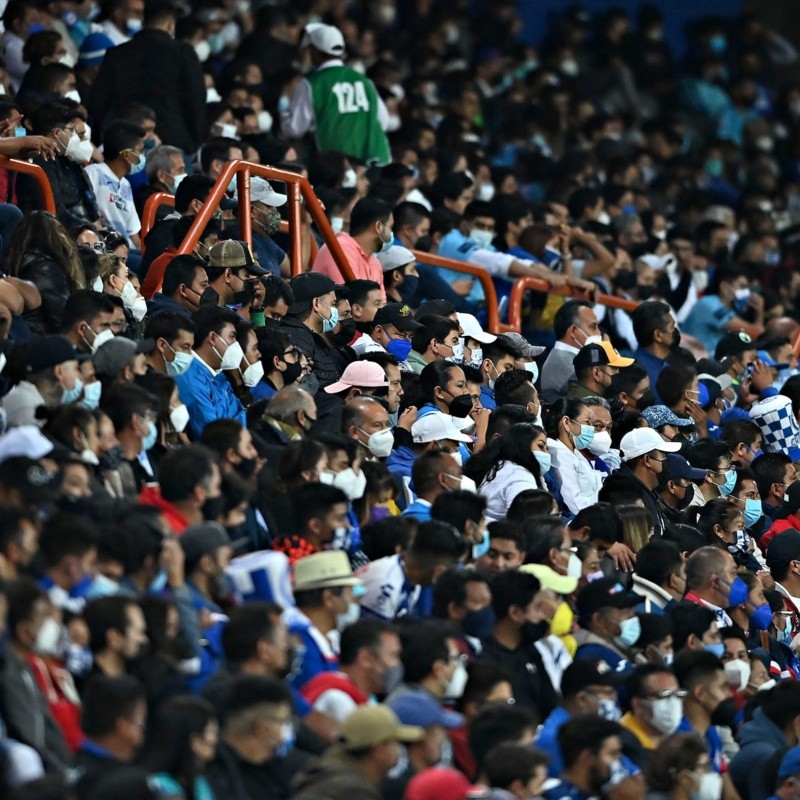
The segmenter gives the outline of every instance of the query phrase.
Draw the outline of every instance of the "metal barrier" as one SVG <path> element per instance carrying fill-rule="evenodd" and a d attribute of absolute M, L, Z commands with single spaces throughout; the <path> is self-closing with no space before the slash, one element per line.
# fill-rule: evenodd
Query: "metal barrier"
<path fill-rule="evenodd" d="M 24 160 L 0 156 L 0 168 L 18 172 L 30 175 L 37 181 L 42 198 L 43 209 L 54 215 L 56 214 L 56 206 L 51 185 L 47 176 L 43 169 L 38 165 Z"/>

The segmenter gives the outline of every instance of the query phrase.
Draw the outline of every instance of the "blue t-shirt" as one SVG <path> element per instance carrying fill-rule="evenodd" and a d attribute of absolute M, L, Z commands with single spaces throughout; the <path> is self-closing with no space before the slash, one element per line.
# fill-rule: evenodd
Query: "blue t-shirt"
<path fill-rule="evenodd" d="M 270 238 L 252 235 L 252 245 L 255 257 L 260 265 L 274 275 L 280 277 L 281 275 L 280 265 L 286 257 L 286 253 Z"/>
<path fill-rule="evenodd" d="M 695 304 L 682 327 L 683 331 L 697 338 L 709 352 L 712 356 L 717 344 L 725 332 L 725 327 L 735 316 L 735 312 L 729 307 L 725 305 L 717 295 L 706 295 Z"/>
<path fill-rule="evenodd" d="M 481 249 L 477 244 L 462 233 L 457 227 L 443 237 L 439 245 L 437 254 L 442 257 L 464 262 L 469 262 L 471 256 L 476 250 Z M 451 284 L 456 281 L 472 279 L 473 283 L 470 293 L 466 296 L 466 300 L 471 303 L 478 303 L 484 299 L 484 293 L 480 281 L 470 275 L 446 269 L 441 269 L 438 274 L 446 281 Z"/>
<path fill-rule="evenodd" d="M 704 738 L 706 744 L 710 762 L 714 769 L 718 773 L 727 773 L 728 763 L 724 754 L 722 741 L 716 728 L 712 725 L 708 729 Z M 682 732 L 691 733 L 698 735 L 691 725 L 691 724 L 684 716 L 676 732 Z"/>

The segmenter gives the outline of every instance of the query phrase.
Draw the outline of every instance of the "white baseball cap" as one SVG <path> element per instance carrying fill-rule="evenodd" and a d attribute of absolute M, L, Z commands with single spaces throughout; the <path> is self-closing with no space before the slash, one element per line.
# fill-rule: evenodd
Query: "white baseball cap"
<path fill-rule="evenodd" d="M 276 192 L 268 181 L 259 177 L 252 177 L 251 181 L 250 198 L 251 202 L 260 202 L 273 207 L 279 207 L 283 205 L 287 202 L 287 195 Z M 238 196 L 238 189 L 234 196 Z"/>
<path fill-rule="evenodd" d="M 489 344 L 496 341 L 497 336 L 484 331 L 475 316 L 468 313 L 458 312 L 457 316 L 459 324 L 464 333 L 464 339 L 469 338 L 484 344 Z"/>
<path fill-rule="evenodd" d="M 306 26 L 305 31 L 301 44 L 301 48 L 311 46 L 323 53 L 334 56 L 342 56 L 345 50 L 345 43 L 344 38 L 340 30 L 334 26 L 321 23 L 310 23 Z"/>
<path fill-rule="evenodd" d="M 672 453 L 678 452 L 682 446 L 680 442 L 671 442 L 664 440 L 658 432 L 651 428 L 636 428 L 623 436 L 620 445 L 624 460 L 627 461 L 656 450 L 663 452 Z"/>
<path fill-rule="evenodd" d="M 399 245 L 393 245 L 385 252 L 379 252 L 376 256 L 381 265 L 383 272 L 387 272 L 417 261 L 411 250 Z"/>
<path fill-rule="evenodd" d="M 472 438 L 460 431 L 455 425 L 451 416 L 443 413 L 428 413 L 413 423 L 411 430 L 412 439 L 414 443 L 427 443 L 442 440 L 450 440 L 468 443 L 472 443 Z"/>
<path fill-rule="evenodd" d="M 38 426 L 31 424 L 12 428 L 0 438 L 0 463 L 10 458 L 23 456 L 33 459 L 39 459 L 51 453 L 54 449 L 51 441 L 43 435 Z"/>

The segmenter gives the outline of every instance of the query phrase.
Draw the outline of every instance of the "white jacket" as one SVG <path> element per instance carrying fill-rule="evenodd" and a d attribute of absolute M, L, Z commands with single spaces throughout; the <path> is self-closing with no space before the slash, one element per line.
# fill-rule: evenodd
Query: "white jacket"
<path fill-rule="evenodd" d="M 526 468 L 513 462 L 504 461 L 490 482 L 484 480 L 479 489 L 479 493 L 487 500 L 486 517 L 491 521 L 496 521 L 505 518 L 508 510 L 515 497 L 521 492 L 528 489 L 540 489 L 533 474 Z"/>
<path fill-rule="evenodd" d="M 587 459 L 578 451 L 571 451 L 561 441 L 548 438 L 548 448 L 552 458 L 552 470 L 560 485 L 562 499 L 570 512 L 574 515 L 584 508 L 598 502 L 598 494 L 602 485 L 604 474 L 594 469 Z"/>

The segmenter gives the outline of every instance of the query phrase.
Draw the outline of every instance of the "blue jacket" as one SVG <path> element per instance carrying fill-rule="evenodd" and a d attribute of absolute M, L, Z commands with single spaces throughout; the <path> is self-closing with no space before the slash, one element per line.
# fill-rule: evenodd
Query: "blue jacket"
<path fill-rule="evenodd" d="M 491 411 L 496 410 L 496 403 L 494 390 L 483 384 L 480 385 L 480 400 L 483 407 Z"/>
<path fill-rule="evenodd" d="M 769 788 L 764 773 L 765 765 L 777 750 L 785 748 L 788 744 L 781 730 L 767 717 L 762 708 L 755 709 L 752 720 L 743 725 L 739 735 L 740 749 L 730 764 L 730 774 L 736 788 L 743 800 L 761 800 L 769 795 Z"/>
<path fill-rule="evenodd" d="M 431 505 L 422 503 L 417 499 L 402 512 L 402 516 L 407 517 L 411 517 L 420 522 L 431 521 Z"/>
<path fill-rule="evenodd" d="M 411 447 L 403 445 L 399 447 L 394 448 L 386 460 L 385 465 L 390 474 L 399 478 L 406 477 L 410 478 L 413 466 L 416 459 L 416 454 Z"/>
<path fill-rule="evenodd" d="M 553 710 L 543 723 L 535 743 L 536 748 L 546 753 L 550 758 L 548 769 L 550 778 L 557 778 L 562 772 L 564 767 L 560 747 L 558 743 L 558 733 L 561 727 L 573 717 L 565 708 L 559 706 Z"/>
<path fill-rule="evenodd" d="M 167 311 L 181 314 L 188 319 L 192 318 L 190 312 L 179 303 L 171 298 L 159 292 L 155 294 L 147 304 L 148 310 L 148 315 L 151 316 L 160 311 Z"/>
<path fill-rule="evenodd" d="M 220 419 L 234 419 L 246 427 L 246 414 L 243 406 L 234 393 L 224 374 L 220 373 L 215 375 L 199 357 L 195 356 L 187 371 L 175 378 L 178 388 L 181 401 L 186 405 L 190 415 L 189 429 L 193 438 L 198 438 L 208 423 Z"/>

